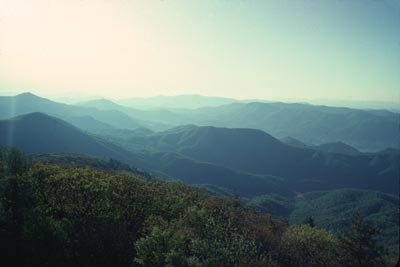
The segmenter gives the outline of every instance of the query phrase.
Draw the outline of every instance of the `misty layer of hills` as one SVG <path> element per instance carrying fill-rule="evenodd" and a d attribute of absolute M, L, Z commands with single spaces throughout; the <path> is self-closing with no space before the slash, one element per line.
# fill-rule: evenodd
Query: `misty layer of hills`
<path fill-rule="evenodd" d="M 367 215 L 382 214 L 384 208 L 377 208 L 377 203 L 382 207 L 390 206 L 393 211 L 396 204 L 390 196 L 399 194 L 399 114 L 384 110 L 363 110 L 301 104 L 273 103 L 239 103 L 223 98 L 210 98 L 208 107 L 206 97 L 187 96 L 150 99 L 144 106 L 143 101 L 129 99 L 118 104 L 106 99 L 94 100 L 71 105 L 56 102 L 28 93 L 15 96 L 0 97 L 0 146 L 15 146 L 30 154 L 45 153 L 78 153 L 115 159 L 162 178 L 173 178 L 204 186 L 213 193 L 231 195 L 236 193 L 253 201 L 255 205 L 277 215 L 296 222 L 306 215 L 316 213 L 311 208 L 313 200 L 331 205 L 332 195 L 309 195 L 315 192 L 329 192 L 343 199 L 349 196 L 342 188 L 365 191 L 353 195 L 380 196 L 360 212 Z M 317 221 L 322 227 L 335 228 L 338 223 L 328 224 L 322 219 L 338 213 L 332 210 L 330 214 L 318 215 Z M 398 229 L 398 222 L 392 218 L 391 229 Z M 199 101 L 190 108 L 184 103 L 193 103 Z M 359 201 L 352 206 L 361 207 Z M 373 195 L 378 191 L 385 195 Z"/>
<path fill-rule="evenodd" d="M 31 113 L 8 120 L 0 121 L 1 144 L 9 146 L 14 145 L 29 153 L 76 152 L 99 156 L 108 156 L 136 166 L 165 177 L 178 178 L 190 183 L 199 184 L 209 184 L 237 191 L 242 194 L 251 196 L 274 192 L 278 192 L 288 195 L 301 192 L 347 187 L 367 188 L 392 193 L 398 193 L 398 181 L 396 164 L 397 155 L 387 154 L 360 154 L 356 156 L 326 152 L 312 149 L 289 146 L 260 130 L 219 128 L 208 126 L 179 126 L 166 131 L 154 133 L 139 131 L 126 132 L 119 135 L 91 135 L 62 120 L 40 113 Z"/>
<path fill-rule="evenodd" d="M 14 96 L 0 97 L 0 119 L 5 119 L 33 112 L 40 112 L 60 118 L 80 128 L 90 132 L 101 132 L 112 129 L 131 129 L 146 128 L 153 131 L 166 130 L 177 126 L 191 124 L 201 126 L 210 126 L 234 128 L 248 128 L 262 130 L 279 139 L 288 137 L 296 139 L 304 143 L 316 146 L 321 144 L 342 142 L 364 152 L 374 152 L 391 148 L 397 149 L 399 144 L 398 135 L 399 114 L 384 110 L 363 110 L 322 106 L 316 106 L 304 104 L 270 103 L 251 102 L 247 103 L 229 103 L 234 100 L 222 98 L 211 98 L 208 107 L 204 97 L 199 99 L 193 96 L 197 101 L 200 108 L 171 108 L 163 102 L 173 102 L 173 99 L 164 97 L 160 107 L 153 106 L 146 110 L 129 106 L 123 106 L 106 99 L 94 100 L 73 105 L 59 103 L 35 96 L 29 93 Z M 191 96 L 182 96 L 175 99 L 178 104 Z M 196 101 L 187 101 L 195 105 Z"/>

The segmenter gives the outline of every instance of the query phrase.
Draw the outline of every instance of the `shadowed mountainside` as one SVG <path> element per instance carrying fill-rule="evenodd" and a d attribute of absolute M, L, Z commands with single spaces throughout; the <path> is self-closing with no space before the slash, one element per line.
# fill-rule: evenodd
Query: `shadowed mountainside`
<path fill-rule="evenodd" d="M 135 161 L 133 154 L 111 143 L 106 142 L 100 139 L 96 139 L 70 124 L 59 119 L 40 113 L 30 113 L 30 114 L 19 116 L 9 120 L 4 120 L 0 121 L 0 144 L 6 146 L 15 146 L 28 153 L 72 152 L 79 153 L 83 153 L 96 156 L 109 157 L 131 163 Z"/>
<path fill-rule="evenodd" d="M 199 166 L 192 161 L 221 166 L 236 171 L 258 176 L 265 176 L 272 177 L 284 187 L 293 191 L 306 191 L 328 189 L 344 187 L 371 188 L 388 192 L 397 192 L 398 176 L 398 154 L 366 154 L 348 155 L 326 152 L 312 149 L 292 147 L 281 142 L 263 131 L 251 129 L 234 129 L 210 127 L 189 126 L 177 127 L 163 132 L 151 133 L 140 135 L 135 134 L 115 137 L 108 135 L 109 140 L 118 144 L 132 151 L 145 151 L 151 155 L 148 161 L 152 168 L 181 179 L 190 179 L 190 177 L 199 176 L 200 171 L 193 166 Z M 186 166 L 190 161 L 192 168 Z M 209 179 L 215 175 L 207 175 Z M 171 164 L 175 168 L 170 168 Z"/>

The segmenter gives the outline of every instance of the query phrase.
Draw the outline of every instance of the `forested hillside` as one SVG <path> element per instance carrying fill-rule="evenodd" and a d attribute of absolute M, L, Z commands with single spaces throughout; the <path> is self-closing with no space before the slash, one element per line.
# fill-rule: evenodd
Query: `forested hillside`
<path fill-rule="evenodd" d="M 200 266 L 209 267 L 224 266 L 228 267 L 241 266 L 389 266 L 397 259 L 388 255 L 374 241 L 378 234 L 358 216 L 353 220 L 352 227 L 337 236 L 309 224 L 291 226 L 275 217 L 244 207 L 242 200 L 235 198 L 230 199 L 211 196 L 199 188 L 187 186 L 177 181 L 163 182 L 133 173 L 129 169 L 121 171 L 106 170 L 101 165 L 96 167 L 59 165 L 28 160 L 22 153 L 14 149 L 8 150 L 2 149 L 0 155 L 0 246 L 3 266 L 113 266 Z M 363 234 L 364 240 L 358 239 Z"/>
<path fill-rule="evenodd" d="M 398 196 L 375 191 L 346 188 L 328 191 L 320 191 L 310 192 L 291 197 L 287 197 L 274 193 L 260 196 L 250 199 L 248 205 L 256 207 L 265 212 L 274 214 L 287 221 L 293 224 L 302 224 L 307 218 L 312 218 L 315 225 L 322 228 L 335 232 L 340 232 L 346 227 L 354 214 L 360 214 L 367 221 L 379 229 L 381 233 L 379 240 L 381 244 L 385 244 L 397 251 L 399 243 L 399 200 Z"/>

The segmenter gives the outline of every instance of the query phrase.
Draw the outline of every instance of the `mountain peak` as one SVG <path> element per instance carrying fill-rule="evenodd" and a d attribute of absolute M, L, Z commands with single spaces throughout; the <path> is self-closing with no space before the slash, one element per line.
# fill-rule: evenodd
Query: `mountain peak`
<path fill-rule="evenodd" d="M 25 92 L 14 96 L 14 98 L 21 100 L 45 100 L 49 101 L 48 99 L 41 97 L 30 92 Z"/>
<path fill-rule="evenodd" d="M 41 118 L 48 119 L 58 119 L 56 118 L 41 112 L 34 112 L 22 115 L 13 118 L 16 119 L 23 119 L 38 118 L 43 119 Z"/>
<path fill-rule="evenodd" d="M 14 96 L 17 97 L 39 97 L 30 92 L 25 92 L 17 95 Z"/>

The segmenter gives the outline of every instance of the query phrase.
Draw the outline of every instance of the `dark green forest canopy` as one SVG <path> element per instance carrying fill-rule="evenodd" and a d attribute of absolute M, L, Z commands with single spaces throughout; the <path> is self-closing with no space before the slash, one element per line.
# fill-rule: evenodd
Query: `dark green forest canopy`
<path fill-rule="evenodd" d="M 341 266 L 355 255 L 366 255 L 374 260 L 370 266 L 390 265 L 396 259 L 392 257 L 383 258 L 384 253 L 376 243 L 374 234 L 365 241 L 370 245 L 354 254 L 346 254 L 341 248 L 341 236 L 335 236 L 321 229 L 292 226 L 273 216 L 244 207 L 242 200 L 235 198 L 222 198 L 210 196 L 204 190 L 175 181 L 163 182 L 148 178 L 134 173 L 82 166 L 57 165 L 29 160 L 17 150 L 11 149 L 0 152 L 0 248 L 4 256 L 2 260 L 10 266 L 195 266 L 319 266 Z M 357 231 L 353 230 L 344 244 L 358 246 Z M 311 254 L 291 253 L 292 248 L 301 246 Z M 322 246 L 324 250 L 315 250 Z"/>
<path fill-rule="evenodd" d="M 394 246 L 393 249 L 398 249 L 399 239 L 399 200 L 398 196 L 375 191 L 346 188 L 328 191 L 320 191 L 304 193 L 294 197 L 286 197 L 276 194 L 269 194 L 260 196 L 250 199 L 248 205 L 256 207 L 265 212 L 274 214 L 287 221 L 291 224 L 302 224 L 306 218 L 312 217 L 316 226 L 337 233 L 343 231 L 348 225 L 354 215 L 359 214 L 369 223 L 381 230 L 379 238 L 380 243 L 385 245 Z"/>
<path fill-rule="evenodd" d="M 111 171 L 125 171 L 131 173 L 151 179 L 151 175 L 135 167 L 129 165 L 125 163 L 119 161 L 112 158 L 105 157 L 101 158 L 87 155 L 83 154 L 71 153 L 50 153 L 46 154 L 32 154 L 28 156 L 30 160 L 37 161 L 45 163 L 54 164 L 64 166 L 70 166 L 78 167 L 89 166 L 93 168 L 98 168 Z"/>

